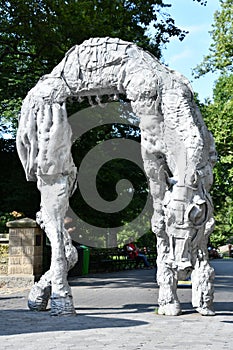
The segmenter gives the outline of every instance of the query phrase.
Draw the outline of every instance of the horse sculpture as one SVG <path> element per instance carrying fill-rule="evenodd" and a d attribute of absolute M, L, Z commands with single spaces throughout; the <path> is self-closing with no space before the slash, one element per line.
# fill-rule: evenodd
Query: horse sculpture
<path fill-rule="evenodd" d="M 67 280 L 68 271 L 76 262 L 78 257 L 69 235 L 64 226 L 64 219 L 69 203 L 69 199 L 76 187 L 76 168 L 71 157 L 71 129 L 67 119 L 66 104 L 67 98 L 74 96 L 81 98 L 95 96 L 97 101 L 104 95 L 124 94 L 131 103 L 133 111 L 140 119 L 142 154 L 145 170 L 149 180 L 153 204 L 152 230 L 157 235 L 157 279 L 159 286 L 158 314 L 171 315 L 180 315 L 181 309 L 176 292 L 178 280 L 192 274 L 192 304 L 203 315 L 214 315 L 213 304 L 213 289 L 214 271 L 210 266 L 208 261 L 207 240 L 214 227 L 213 208 L 209 192 L 213 181 L 212 168 L 216 160 L 214 141 L 203 121 L 201 114 L 194 101 L 193 94 L 188 81 L 180 74 L 162 65 L 154 56 L 129 42 L 108 38 L 93 38 L 71 48 L 51 73 L 42 77 L 30 91 L 23 102 L 17 135 L 17 148 L 28 181 L 36 181 L 41 195 L 41 208 L 37 215 L 37 222 L 45 231 L 51 243 L 52 250 L 51 267 L 32 288 L 29 296 L 28 305 L 31 310 L 45 310 L 49 299 L 51 299 L 51 315 L 70 315 L 75 314 L 71 290 Z"/>

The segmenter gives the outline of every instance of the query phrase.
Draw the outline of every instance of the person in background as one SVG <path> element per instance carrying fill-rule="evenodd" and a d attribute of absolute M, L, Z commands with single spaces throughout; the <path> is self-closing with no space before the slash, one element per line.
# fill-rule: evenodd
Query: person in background
<path fill-rule="evenodd" d="M 134 243 L 132 239 L 131 239 L 129 243 L 126 244 L 126 250 L 128 255 L 130 259 L 135 260 L 136 264 L 136 268 L 138 268 L 140 262 L 142 261 L 144 265 L 144 267 L 149 268 L 150 268 L 150 264 L 147 259 L 147 257 L 145 254 L 141 253 L 139 249 Z"/>

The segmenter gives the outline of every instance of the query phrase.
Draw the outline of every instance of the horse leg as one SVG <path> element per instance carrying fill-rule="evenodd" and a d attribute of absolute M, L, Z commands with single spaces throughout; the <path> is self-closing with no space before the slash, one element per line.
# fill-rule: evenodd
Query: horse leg
<path fill-rule="evenodd" d="M 191 275 L 192 279 L 192 303 L 193 307 L 195 307 L 198 312 L 204 316 L 214 316 L 215 314 L 213 309 L 214 287 L 214 280 L 215 276 L 214 269 L 212 268 L 207 260 L 201 260 L 197 258 L 194 270 Z"/>
<path fill-rule="evenodd" d="M 77 254 L 76 250 L 72 245 L 71 240 L 67 232 L 64 228 L 64 219 L 68 205 L 69 189 L 68 178 L 64 176 L 51 177 L 47 176 L 38 179 L 38 187 L 41 193 L 41 220 L 43 223 L 47 235 L 50 240 L 52 249 L 51 265 L 50 269 L 35 286 L 31 293 L 31 300 L 29 304 L 33 305 L 37 304 L 37 310 L 46 308 L 46 299 L 48 299 L 50 295 L 49 291 L 51 285 L 51 315 L 75 314 L 75 310 L 73 304 L 71 290 L 67 280 L 67 274 L 69 269 L 74 265 L 77 260 Z M 35 303 L 35 290 L 38 290 L 39 295 Z"/>
<path fill-rule="evenodd" d="M 40 279 L 40 280 L 33 285 L 30 291 L 28 298 L 28 306 L 31 311 L 45 311 L 47 307 L 47 305 L 51 295 L 51 272 L 49 269 Z"/>
<path fill-rule="evenodd" d="M 40 278 L 40 280 L 33 285 L 30 291 L 28 298 L 28 306 L 30 310 L 35 311 L 45 311 L 47 307 L 48 302 L 51 296 L 51 268 Z M 72 241 L 70 236 L 68 232 L 65 230 L 63 230 L 64 236 L 65 255 L 69 266 L 68 271 L 77 263 L 78 257 L 76 248 L 72 245 Z M 40 226 L 44 229 L 45 227 L 42 220 L 40 211 L 37 215 L 37 221 Z"/>
<path fill-rule="evenodd" d="M 163 204 L 165 194 L 169 186 L 169 176 L 171 176 L 170 170 L 167 165 L 165 156 L 162 151 L 162 146 L 160 149 L 156 146 L 162 144 L 162 135 L 154 131 L 154 128 L 160 129 L 155 120 L 151 123 L 152 131 L 149 126 L 150 124 L 147 119 L 146 126 L 142 117 L 141 121 L 142 147 L 142 156 L 145 170 L 150 182 L 150 190 L 153 200 L 153 207 L 154 213 L 151 221 L 152 227 L 152 231 L 156 234 L 157 240 L 157 282 L 159 286 L 159 300 L 158 298 L 159 308 L 158 313 L 168 315 L 179 315 L 181 312 L 180 306 L 176 292 L 177 286 L 177 271 L 170 263 L 170 240 L 165 228 L 165 222 Z"/>
<path fill-rule="evenodd" d="M 177 289 L 177 266 L 173 265 L 171 259 L 171 239 L 166 231 L 164 223 L 163 201 L 167 186 L 166 178 L 167 174 L 165 170 L 166 168 L 165 159 L 160 155 L 153 163 L 153 172 L 150 172 L 150 184 L 151 194 L 153 198 L 154 212 L 152 219 L 152 229 L 157 238 L 157 282 L 159 286 L 159 296 L 158 300 L 159 306 L 158 313 L 168 315 L 179 315 L 181 312 L 180 306 L 176 291 Z"/>
<path fill-rule="evenodd" d="M 206 223 L 204 233 L 202 229 L 198 234 L 197 239 L 200 237 L 200 241 L 195 252 L 193 266 L 194 264 L 194 269 L 191 276 L 192 282 L 192 304 L 201 315 L 205 316 L 211 316 L 215 315 L 213 306 L 214 292 L 214 282 L 215 274 L 214 269 L 210 266 L 208 253 L 207 246 L 208 239 L 210 235 L 214 228 L 214 219 L 210 217 L 210 220 Z"/>
<path fill-rule="evenodd" d="M 159 254 L 158 252 L 157 266 L 158 270 L 157 271 L 157 281 L 159 285 L 159 295 L 158 302 L 159 306 L 158 310 L 158 314 L 163 315 L 172 316 L 176 316 L 181 314 L 181 310 L 180 305 L 177 294 L 177 283 L 178 279 L 177 274 L 177 269 L 171 267 L 167 263 L 165 259 L 159 259 Z M 162 244 L 160 242 L 158 245 Z"/>

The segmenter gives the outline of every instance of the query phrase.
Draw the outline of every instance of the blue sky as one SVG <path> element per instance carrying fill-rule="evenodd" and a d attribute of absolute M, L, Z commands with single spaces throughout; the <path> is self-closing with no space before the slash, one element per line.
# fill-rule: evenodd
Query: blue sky
<path fill-rule="evenodd" d="M 213 17 L 216 10 L 220 9 L 219 0 L 207 0 L 207 6 L 201 6 L 198 2 L 190 0 L 166 0 L 165 3 L 169 3 L 173 6 L 167 10 L 175 20 L 177 26 L 190 32 L 182 42 L 175 38 L 171 40 L 169 44 L 167 44 L 167 48 L 162 51 L 163 55 L 164 63 L 168 64 L 169 67 L 178 71 L 187 77 L 191 82 L 194 91 L 198 93 L 201 101 L 208 97 L 212 98 L 212 93 L 214 82 L 217 78 L 216 74 L 209 73 L 199 79 L 195 79 L 192 75 L 192 69 L 200 63 L 205 55 L 208 54 L 208 50 L 211 42 L 211 37 L 209 33 L 214 20 Z"/>

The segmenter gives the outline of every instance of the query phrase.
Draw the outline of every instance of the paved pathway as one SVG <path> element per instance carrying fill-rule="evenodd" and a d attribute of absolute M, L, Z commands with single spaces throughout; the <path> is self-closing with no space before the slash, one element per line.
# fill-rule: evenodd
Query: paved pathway
<path fill-rule="evenodd" d="M 183 309 L 183 315 L 176 317 L 169 317 L 156 315 L 155 311 L 158 294 L 158 289 L 154 281 L 154 270 L 134 270 L 115 273 L 90 275 L 86 277 L 70 279 L 75 305 L 77 309 L 77 317 L 50 317 L 49 312 L 35 313 L 27 310 L 27 290 L 11 294 L 4 294 L 4 290 L 0 291 L 0 350 L 37 350 L 59 349 L 64 350 L 78 349 L 83 350 L 87 349 L 94 350 L 150 350 L 154 349 L 202 350 L 208 349 L 223 350 L 233 349 L 233 259 L 231 260 L 217 260 L 212 263 L 216 269 L 215 300 L 216 317 L 203 317 L 193 310 L 190 302 L 191 298 L 191 287 L 179 287 L 178 293 Z"/>

